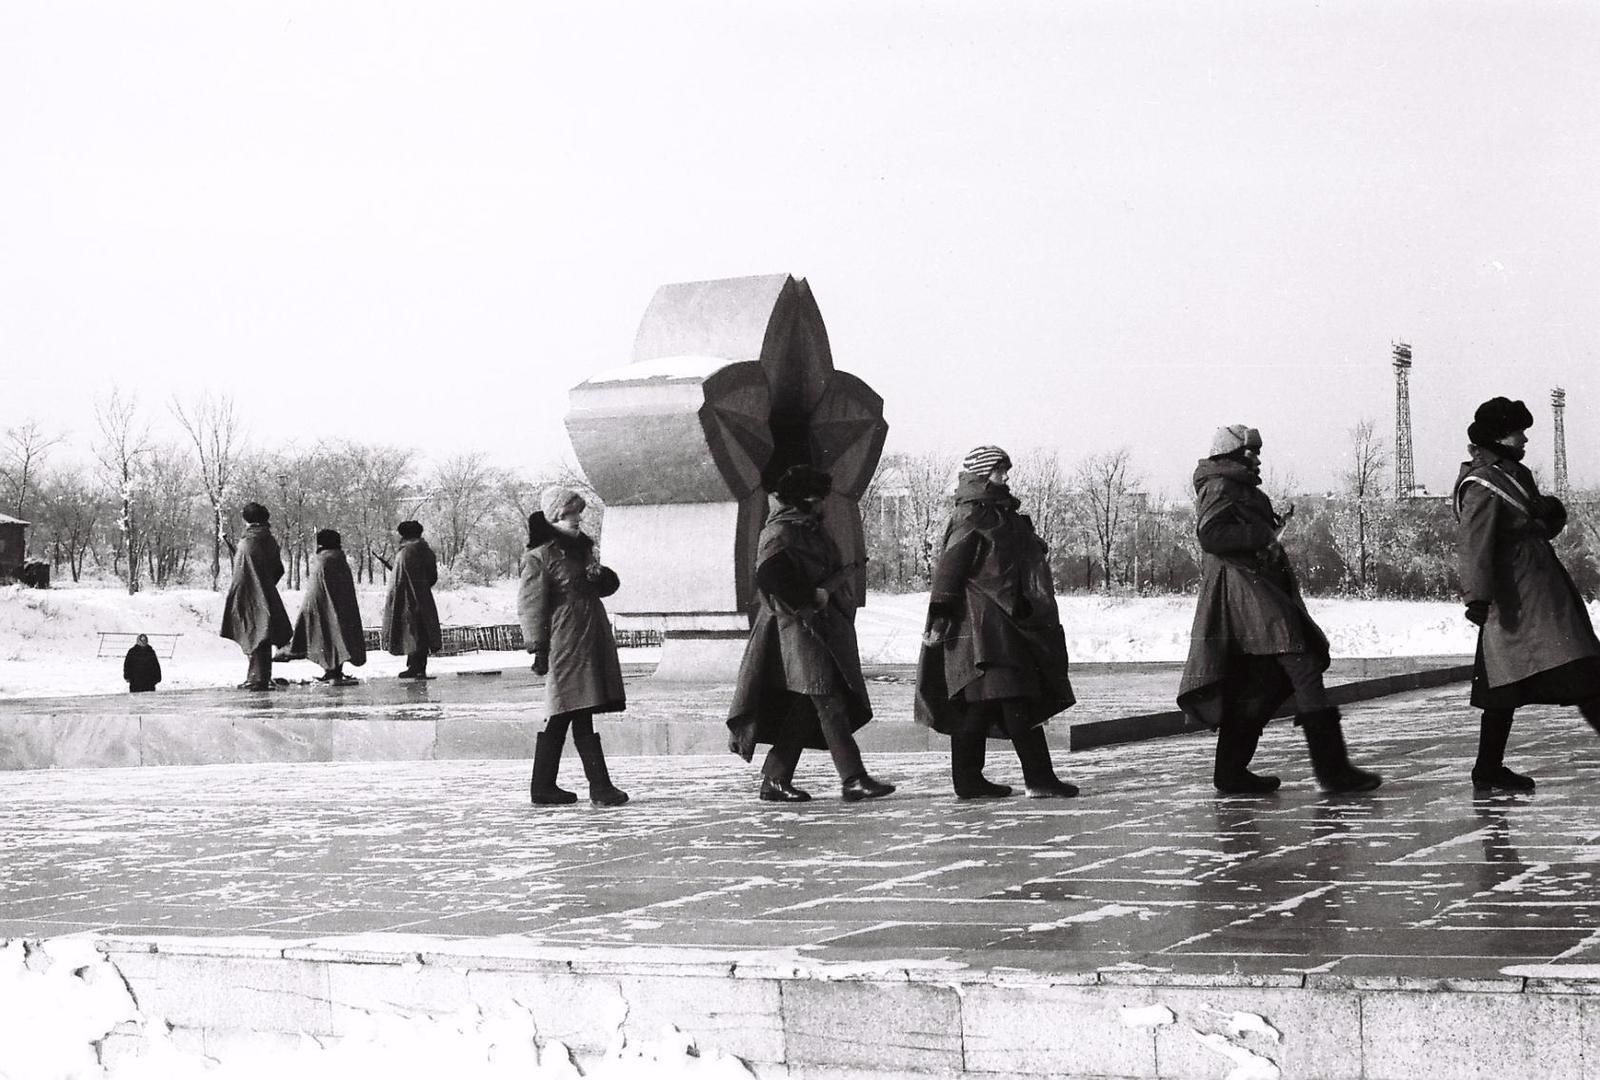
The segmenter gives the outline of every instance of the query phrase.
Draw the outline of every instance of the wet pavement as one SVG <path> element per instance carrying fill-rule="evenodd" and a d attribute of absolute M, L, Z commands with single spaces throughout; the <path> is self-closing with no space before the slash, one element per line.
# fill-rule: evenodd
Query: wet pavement
<path fill-rule="evenodd" d="M 948 958 L 976 964 L 1070 971 L 1141 967 L 1174 972 L 1405 974 L 1481 980 L 1518 964 L 1600 962 L 1600 743 L 1572 710 L 1533 709 L 1517 722 L 1510 760 L 1540 778 L 1535 796 L 1475 798 L 1466 778 L 1477 731 L 1460 686 L 1349 708 L 1347 730 L 1358 761 L 1381 769 L 1387 782 L 1374 796 L 1331 798 L 1316 793 L 1296 730 L 1281 722 L 1270 728 L 1256 761 L 1287 780 L 1275 798 L 1217 798 L 1208 784 L 1212 741 L 1201 734 L 1069 755 L 1060 766 L 1086 793 L 1080 800 L 956 801 L 949 793 L 947 759 L 939 754 L 875 755 L 868 764 L 901 790 L 880 803 L 842 804 L 822 753 L 807 754 L 798 780 L 819 798 L 801 807 L 758 803 L 755 769 L 730 756 L 616 758 L 612 775 L 635 799 L 621 810 L 528 807 L 526 763 L 504 761 L 273 764 L 0 773 L 0 938 L 84 932 L 301 938 L 376 931 L 467 937 L 518 935 L 543 944 L 797 949 L 821 959 Z M 991 778 L 1016 782 L 1016 766 L 1005 744 L 991 743 Z M 569 749 L 563 783 L 584 790 Z"/>

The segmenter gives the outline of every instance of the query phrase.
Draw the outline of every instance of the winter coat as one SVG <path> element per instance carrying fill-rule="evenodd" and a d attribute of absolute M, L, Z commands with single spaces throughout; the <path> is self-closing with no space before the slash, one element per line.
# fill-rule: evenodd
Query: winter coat
<path fill-rule="evenodd" d="M 1292 686 L 1273 656 L 1304 653 L 1326 671 L 1329 661 L 1328 641 L 1305 607 L 1291 563 L 1276 537 L 1282 522 L 1260 485 L 1259 473 L 1239 461 L 1209 458 L 1200 460 L 1194 475 L 1197 532 L 1202 552 L 1202 574 L 1190 648 L 1176 702 L 1186 713 L 1215 728 L 1226 718 L 1251 723 L 1264 723 L 1292 694 Z"/>
<path fill-rule="evenodd" d="M 1541 495 L 1530 471 L 1520 463 L 1475 445 L 1461 468 L 1453 495 L 1459 526 L 1458 551 L 1461 590 L 1464 602 L 1488 604 L 1487 620 L 1479 633 L 1478 678 L 1474 679 L 1473 702 L 1481 707 L 1507 707 L 1538 702 L 1569 705 L 1600 694 L 1600 646 L 1583 599 L 1549 542 L 1566 523 L 1566 513 L 1559 500 Z M 1483 694 L 1570 666 L 1584 673 L 1580 680 L 1565 672 L 1558 688 L 1549 678 L 1506 700 L 1486 700 Z"/>
<path fill-rule="evenodd" d="M 235 550 L 232 579 L 225 601 L 220 636 L 236 641 L 245 653 L 250 653 L 265 644 L 280 646 L 288 644 L 292 636 L 292 627 L 276 586 L 284 573 L 279 546 L 268 525 L 252 524 L 247 527 Z"/>
<path fill-rule="evenodd" d="M 346 662 L 360 667 L 366 660 L 365 640 L 352 572 L 342 548 L 326 548 L 318 551 L 312 561 L 301 609 L 296 619 L 290 651 L 294 656 L 308 658 L 327 670 Z"/>
<path fill-rule="evenodd" d="M 393 565 L 384 607 L 383 630 L 389 654 L 401 656 L 422 652 L 436 654 L 442 650 L 441 628 L 432 590 L 438 579 L 437 560 L 430 546 L 421 537 L 403 540 L 400 544 Z"/>
<path fill-rule="evenodd" d="M 160 661 L 154 649 L 149 644 L 135 644 L 130 648 L 125 657 L 123 669 L 123 678 L 129 685 L 130 692 L 144 692 L 153 691 L 162 680 Z"/>
<path fill-rule="evenodd" d="M 946 641 L 922 648 L 918 664 L 915 720 L 947 735 L 966 728 L 970 709 L 984 701 L 1019 697 L 1027 702 L 1037 726 L 1076 702 L 1068 676 L 1068 659 L 1046 547 L 1006 486 L 965 478 L 958 489 L 935 572 L 929 610 L 929 626 L 942 617 L 951 621 Z M 986 724 L 991 738 L 1006 735 L 998 718 L 990 715 Z"/>
<path fill-rule="evenodd" d="M 852 730 L 860 729 L 872 715 L 861 667 L 853 618 L 856 605 L 849 586 L 851 571 L 844 566 L 840 552 L 816 514 L 780 504 L 768 517 L 758 540 L 756 562 L 756 613 L 739 672 L 729 716 L 730 747 L 749 761 L 758 743 L 772 744 L 794 724 L 804 727 L 804 746 L 819 749 L 827 747 L 813 708 L 795 697 L 838 694 L 845 698 Z M 817 587 L 827 587 L 831 596 L 819 609 L 813 595 Z"/>
<path fill-rule="evenodd" d="M 527 649 L 548 654 L 549 668 L 545 686 L 548 717 L 575 711 L 616 712 L 627 707 L 616 642 L 602 598 L 616 593 L 620 583 L 616 573 L 598 563 L 593 539 L 582 533 L 572 535 L 557 529 L 536 514 L 530 544 L 522 559 L 517 607 Z"/>

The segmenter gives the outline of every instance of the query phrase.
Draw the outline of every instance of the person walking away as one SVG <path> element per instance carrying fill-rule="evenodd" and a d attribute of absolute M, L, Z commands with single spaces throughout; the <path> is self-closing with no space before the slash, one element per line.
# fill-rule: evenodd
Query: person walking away
<path fill-rule="evenodd" d="M 363 666 L 366 659 L 366 646 L 353 575 L 342 547 L 342 536 L 335 529 L 321 529 L 316 534 L 317 553 L 312 560 L 289 651 L 293 658 L 308 658 L 325 669 L 318 681 L 340 686 L 357 684 L 359 680 L 346 674 L 342 665 Z"/>
<path fill-rule="evenodd" d="M 838 547 L 822 526 L 820 504 L 831 491 L 831 476 L 806 464 L 788 468 L 773 484 L 774 508 L 761 531 L 757 547 L 755 579 L 757 610 L 741 665 L 728 720 L 731 750 L 750 762 L 757 744 L 771 745 L 763 765 L 760 800 L 798 803 L 811 797 L 792 782 L 803 748 L 828 748 L 842 783 L 842 797 L 851 802 L 888 796 L 895 788 L 868 775 L 853 733 L 871 719 L 871 709 L 860 664 L 849 581 L 857 567 L 844 565 Z"/>
<path fill-rule="evenodd" d="M 533 671 L 546 677 L 546 725 L 536 737 L 529 799 L 536 805 L 568 804 L 576 801 L 576 795 L 557 786 L 560 759 L 569 727 L 588 782 L 590 802 L 601 807 L 621 806 L 630 797 L 612 783 L 593 715 L 625 710 L 626 698 L 616 643 L 602 599 L 615 593 L 621 584 L 615 572 L 601 564 L 594 539 L 581 530 L 586 500 L 571 488 L 553 486 L 542 492 L 541 510 L 529 515 L 527 548 L 522 560 L 517 607 L 527 650 L 534 655 Z"/>
<path fill-rule="evenodd" d="M 1477 756 L 1470 774 L 1475 791 L 1534 791 L 1535 779 L 1507 768 L 1503 759 L 1516 709 L 1531 704 L 1576 705 L 1586 721 L 1600 732 L 1600 647 L 1585 603 L 1550 542 L 1567 524 L 1567 511 L 1559 499 L 1541 494 L 1530 470 L 1521 462 L 1533 418 L 1523 402 L 1497 397 L 1480 404 L 1468 429 L 1469 459 L 1462 463 L 1452 498 L 1459 525 L 1458 550 L 1460 585 L 1468 619 L 1479 628 L 1470 699 L 1471 706 L 1482 710 Z"/>
<path fill-rule="evenodd" d="M 277 588 L 284 572 L 279 545 L 270 529 L 270 513 L 264 505 L 251 501 L 241 507 L 241 515 L 247 526 L 235 549 L 232 579 L 225 601 L 220 636 L 236 641 L 249 658 L 246 681 L 238 688 L 254 691 L 271 690 L 272 651 L 274 647 L 288 644 L 292 637 L 292 628 Z"/>
<path fill-rule="evenodd" d="M 423 526 L 413 519 L 399 522 L 397 529 L 400 541 L 391 571 L 384 609 L 383 630 L 390 654 L 406 657 L 406 667 L 397 677 L 404 679 L 429 679 L 426 672 L 428 655 L 442 650 L 442 633 L 432 589 L 438 581 L 437 558 L 423 537 Z"/>
<path fill-rule="evenodd" d="M 1329 642 L 1310 615 L 1301 596 L 1294 570 L 1278 538 L 1286 522 L 1260 487 L 1260 432 L 1242 424 L 1217 430 L 1208 456 L 1200 460 L 1194 474 L 1197 534 L 1202 553 L 1202 575 L 1189 652 L 1177 700 L 1183 711 L 1218 731 L 1213 780 L 1218 792 L 1256 796 L 1277 790 L 1280 779 L 1248 770 L 1266 722 L 1292 696 L 1317 781 L 1331 793 L 1367 792 L 1379 786 L 1381 777 L 1350 764 L 1338 708 L 1329 701 L 1322 676 L 1329 664 Z"/>
<path fill-rule="evenodd" d="M 1007 484 L 1012 461 L 998 446 L 979 446 L 964 457 L 933 580 L 924 642 L 919 659 L 914 710 L 916 720 L 951 738 L 951 777 L 957 798 L 1008 797 L 1013 789 L 983 777 L 987 738 L 1009 739 L 1019 759 L 1028 796 L 1038 798 L 1067 798 L 1078 794 L 1077 787 L 1056 777 L 1044 731 L 1044 723 L 1076 702 L 1068 675 L 1068 659 L 1046 547 Z"/>
<path fill-rule="evenodd" d="M 150 645 L 146 634 L 140 633 L 124 657 L 123 678 L 128 684 L 130 693 L 153 692 L 162 680 L 162 673 L 159 659 L 155 651 Z"/>

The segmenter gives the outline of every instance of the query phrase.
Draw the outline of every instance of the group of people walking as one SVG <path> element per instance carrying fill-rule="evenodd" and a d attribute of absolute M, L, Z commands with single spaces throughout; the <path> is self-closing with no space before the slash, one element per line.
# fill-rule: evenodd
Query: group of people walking
<path fill-rule="evenodd" d="M 1012 460 L 1002 448 L 985 444 L 964 457 L 934 574 L 916 678 L 914 719 L 950 738 L 951 784 L 960 799 L 1004 798 L 1014 790 L 983 776 L 989 740 L 1010 742 L 1029 798 L 1071 798 L 1079 789 L 1056 774 L 1043 726 L 1075 703 L 1047 549 L 1008 483 Z M 1291 701 L 1317 783 L 1331 794 L 1372 792 L 1382 778 L 1350 761 L 1339 712 L 1324 687 L 1330 644 L 1307 609 L 1280 537 L 1294 509 L 1280 513 L 1261 487 L 1262 435 L 1252 427 L 1219 428 L 1193 476 L 1202 581 L 1177 704 L 1217 732 L 1212 784 L 1223 794 L 1260 796 L 1279 789 L 1280 778 L 1250 771 L 1266 723 Z M 1522 402 L 1495 397 L 1477 409 L 1453 499 L 1460 526 L 1460 576 L 1467 618 L 1479 627 L 1470 704 L 1483 711 L 1472 783 L 1478 791 L 1531 791 L 1536 783 L 1503 763 L 1515 709 L 1532 704 L 1573 705 L 1600 732 L 1600 647 L 1583 600 L 1550 544 L 1567 522 L 1561 501 L 1542 494 L 1522 458 L 1532 417 Z M 896 789 L 868 773 L 854 735 L 872 716 L 854 629 L 856 563 L 846 563 L 821 518 L 832 479 L 803 463 L 784 470 L 770 485 L 772 508 L 757 543 L 754 572 L 756 607 L 727 722 L 730 749 L 749 761 L 766 745 L 758 795 L 763 802 L 804 802 L 812 797 L 794 781 L 805 748 L 829 751 L 845 802 L 882 798 Z M 569 731 L 596 806 L 621 806 L 629 797 L 612 783 L 593 716 L 627 708 L 620 661 L 603 600 L 621 585 L 581 526 L 587 505 L 578 491 L 547 488 L 529 525 L 518 590 L 518 614 L 535 672 L 545 676 L 547 721 L 536 739 L 529 798 L 538 806 L 572 804 L 578 796 L 556 785 L 560 761 Z M 238 546 L 222 631 L 251 657 L 246 689 L 266 688 L 276 645 L 323 665 L 328 682 L 351 681 L 341 667 L 365 660 L 353 582 L 335 531 L 323 530 L 300 616 L 291 628 L 275 587 L 284 571 L 265 508 L 251 502 L 242 513 L 249 526 Z M 438 572 L 420 525 L 403 521 L 383 620 L 392 653 L 408 655 L 407 678 L 425 678 L 427 654 L 439 649 L 439 624 L 431 593 Z"/>

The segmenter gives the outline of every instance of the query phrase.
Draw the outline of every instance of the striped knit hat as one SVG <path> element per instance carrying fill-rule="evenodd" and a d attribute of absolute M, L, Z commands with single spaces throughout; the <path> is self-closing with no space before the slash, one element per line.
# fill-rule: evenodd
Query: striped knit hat
<path fill-rule="evenodd" d="M 971 450 L 963 459 L 961 465 L 961 473 L 985 478 L 997 468 L 1009 468 L 1013 465 L 1010 457 L 1003 449 L 992 445 L 984 445 Z"/>

